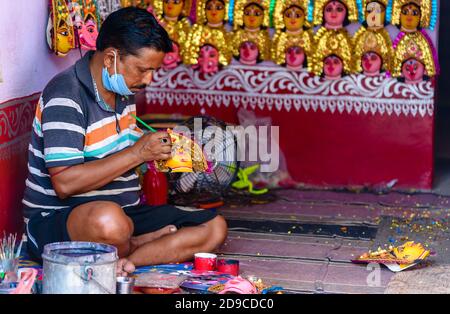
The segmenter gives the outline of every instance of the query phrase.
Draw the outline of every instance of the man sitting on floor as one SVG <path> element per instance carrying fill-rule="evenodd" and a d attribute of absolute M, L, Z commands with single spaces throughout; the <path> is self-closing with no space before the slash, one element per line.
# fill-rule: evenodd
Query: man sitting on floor
<path fill-rule="evenodd" d="M 124 275 L 134 271 L 135 266 L 186 261 L 192 258 L 195 253 L 213 251 L 224 242 L 227 232 L 226 220 L 210 211 L 184 211 L 173 206 L 139 206 L 139 194 L 140 188 L 135 168 L 144 162 L 169 159 L 171 150 L 170 139 L 166 131 L 143 135 L 131 115 L 136 113 L 133 95 L 151 83 L 153 72 L 161 66 L 165 53 L 170 52 L 172 45 L 167 33 L 146 10 L 130 7 L 113 12 L 104 22 L 99 32 L 96 51 L 88 53 L 67 70 L 54 77 L 44 89 L 36 111 L 29 151 L 29 171 L 23 203 L 27 224 L 28 246 L 30 254 L 34 259 L 40 260 L 44 245 L 54 242 L 67 241 L 85 241 L 107 243 L 117 247 L 119 256 L 118 274 Z"/>

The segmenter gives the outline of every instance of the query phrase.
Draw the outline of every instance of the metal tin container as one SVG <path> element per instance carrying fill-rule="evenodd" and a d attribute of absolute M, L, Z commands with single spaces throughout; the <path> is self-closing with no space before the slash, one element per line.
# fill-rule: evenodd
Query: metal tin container
<path fill-rule="evenodd" d="M 88 242 L 59 242 L 46 245 L 42 256 L 43 260 L 43 285 L 42 290 L 43 294 L 116 294 L 116 267 L 118 259 L 117 250 L 114 246 L 104 244 Z"/>

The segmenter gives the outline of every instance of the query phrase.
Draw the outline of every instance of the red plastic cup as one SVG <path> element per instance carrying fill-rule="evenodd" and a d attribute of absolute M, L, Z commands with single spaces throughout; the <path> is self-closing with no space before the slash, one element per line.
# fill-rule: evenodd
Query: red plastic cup
<path fill-rule="evenodd" d="M 226 259 L 219 259 L 217 262 L 217 271 L 223 273 L 229 274 L 234 276 L 238 276 L 239 274 L 239 262 L 238 260 Z"/>
<path fill-rule="evenodd" d="M 196 271 L 214 271 L 216 267 L 217 257 L 217 255 L 209 253 L 196 253 L 194 256 L 194 267 Z"/>

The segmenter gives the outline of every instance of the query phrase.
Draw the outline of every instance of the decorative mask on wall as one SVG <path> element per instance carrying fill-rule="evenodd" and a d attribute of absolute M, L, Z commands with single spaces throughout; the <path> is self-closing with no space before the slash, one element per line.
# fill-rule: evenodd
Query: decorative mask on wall
<path fill-rule="evenodd" d="M 197 22 L 192 28 L 185 43 L 183 59 L 184 63 L 190 65 L 196 65 L 201 63 L 205 65 L 200 67 L 200 71 L 207 73 L 217 72 L 221 66 L 225 66 L 229 64 L 231 60 L 231 54 L 230 43 L 231 39 L 230 34 L 225 30 L 224 23 L 228 17 L 228 8 L 229 4 L 228 0 L 197 0 L 196 20 Z M 211 57 L 213 54 L 217 59 L 217 66 L 206 66 L 214 62 Z M 208 60 L 206 63 L 204 60 Z"/>
<path fill-rule="evenodd" d="M 178 66 L 181 62 L 180 51 L 178 43 L 172 42 L 172 52 L 170 52 L 166 53 L 163 62 L 162 68 L 166 70 L 172 69 Z"/>
<path fill-rule="evenodd" d="M 439 74 L 439 66 L 436 53 L 428 41 L 420 32 L 419 32 L 405 34 L 404 32 L 402 37 L 394 43 L 394 58 L 392 68 L 392 75 L 395 77 L 403 77 L 407 83 L 416 83 L 422 80 L 424 75 L 431 77 Z"/>
<path fill-rule="evenodd" d="M 273 24 L 276 30 L 273 40 L 271 55 L 274 62 L 281 65 L 285 64 L 287 68 L 294 70 L 298 70 L 302 69 L 307 60 L 311 55 L 314 43 L 312 30 L 310 28 L 309 20 L 312 19 L 312 5 L 309 0 L 287 0 L 276 2 L 273 17 Z"/>
<path fill-rule="evenodd" d="M 358 73 L 363 73 L 368 76 L 373 76 L 378 75 L 382 72 L 386 71 L 390 71 L 390 63 L 392 52 L 391 41 L 385 37 L 384 33 L 375 31 L 367 31 L 355 37 L 354 55 L 355 65 L 355 71 Z"/>
<path fill-rule="evenodd" d="M 329 29 L 339 29 L 343 27 L 347 17 L 350 22 L 356 22 L 358 19 L 358 8 L 356 0 L 314 0 L 314 25 L 322 25 Z"/>
<path fill-rule="evenodd" d="M 270 58 L 270 52 L 271 40 L 267 28 L 270 23 L 269 0 L 237 0 L 234 7 L 233 24 L 235 31 L 232 42 L 233 55 L 244 64 L 254 64 L 253 60 L 248 59 L 247 56 L 253 56 L 256 54 L 258 57 L 258 61 L 269 60 Z M 250 51 L 249 49 L 255 46 L 257 47 L 257 51 Z M 248 44 L 242 45 L 247 42 L 251 42 L 254 45 Z M 245 51 L 245 56 L 239 54 Z"/>
<path fill-rule="evenodd" d="M 392 19 L 391 23 L 400 27 L 401 31 L 406 32 L 414 32 L 421 28 L 429 28 L 433 30 L 437 21 L 438 9 L 437 0 L 393 0 L 392 6 L 387 9 L 392 11 L 392 15 L 387 14 L 387 19 Z"/>
<path fill-rule="evenodd" d="M 324 75 L 327 79 L 337 79 L 344 75 L 352 72 L 352 55 L 353 51 L 350 43 L 344 32 L 333 32 L 323 36 L 320 45 L 318 45 L 313 58 L 313 72 L 318 76 Z"/>
<path fill-rule="evenodd" d="M 75 37 L 73 24 L 67 3 L 63 0 L 51 0 L 50 5 L 50 12 L 46 32 L 47 42 L 51 50 L 58 56 L 66 56 L 71 49 L 75 48 Z"/>

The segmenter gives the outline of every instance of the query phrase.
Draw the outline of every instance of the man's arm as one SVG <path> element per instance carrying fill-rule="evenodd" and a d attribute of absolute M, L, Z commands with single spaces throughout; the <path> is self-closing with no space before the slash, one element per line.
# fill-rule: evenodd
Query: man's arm
<path fill-rule="evenodd" d="M 165 132 L 159 132 L 144 135 L 131 147 L 125 149 L 120 152 L 102 159 L 67 167 L 53 167 L 48 169 L 51 176 L 51 180 L 55 191 L 59 198 L 64 199 L 74 195 L 85 193 L 102 187 L 109 183 L 129 170 L 134 168 L 144 162 L 154 160 L 165 160 L 171 158 L 171 148 L 169 135 Z"/>

